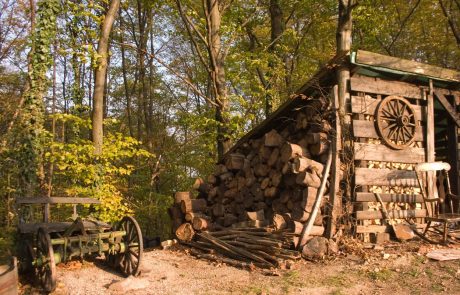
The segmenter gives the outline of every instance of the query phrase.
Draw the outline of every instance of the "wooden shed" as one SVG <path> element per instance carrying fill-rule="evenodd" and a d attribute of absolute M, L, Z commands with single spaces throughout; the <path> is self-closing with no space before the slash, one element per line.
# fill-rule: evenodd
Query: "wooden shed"
<path fill-rule="evenodd" d="M 383 217 L 373 193 L 378 191 L 394 218 L 412 218 L 422 226 L 426 213 L 413 170 L 415 164 L 423 162 L 446 161 L 452 166 L 450 177 L 453 192 L 460 193 L 459 164 L 459 138 L 460 117 L 458 112 L 460 101 L 460 73 L 449 69 L 360 50 L 349 55 L 336 56 L 299 90 L 296 95 L 283 104 L 267 119 L 240 139 L 226 155 L 226 159 L 240 152 L 250 141 L 262 137 L 272 130 L 282 131 L 295 117 L 298 111 L 316 99 L 328 97 L 331 105 L 326 111 L 333 129 L 329 134 L 333 156 L 328 196 L 326 236 L 333 236 L 338 227 L 350 230 L 367 238 L 389 230 L 381 220 Z"/>
<path fill-rule="evenodd" d="M 378 192 L 392 219 L 412 219 L 420 228 L 424 226 L 427 213 L 416 179 L 414 168 L 417 163 L 442 160 L 450 163 L 452 168 L 449 177 L 454 193 L 460 193 L 459 164 L 459 135 L 460 73 L 452 70 L 364 51 L 359 51 L 334 57 L 290 98 L 265 120 L 241 138 L 215 167 L 215 172 L 204 181 L 194 185 L 200 192 L 198 199 L 183 204 L 182 210 L 187 220 L 193 220 L 195 230 L 205 230 L 213 227 L 264 226 L 269 224 L 291 229 L 293 246 L 299 249 L 306 241 L 306 237 L 322 235 L 329 239 L 339 233 L 351 233 L 367 240 L 372 239 L 381 240 L 389 237 L 380 202 L 375 199 Z M 184 219 L 173 218 L 178 227 Z"/>

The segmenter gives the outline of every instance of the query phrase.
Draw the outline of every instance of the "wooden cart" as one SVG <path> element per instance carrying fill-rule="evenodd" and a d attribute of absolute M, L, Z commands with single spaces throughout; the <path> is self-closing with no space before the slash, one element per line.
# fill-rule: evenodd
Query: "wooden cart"
<path fill-rule="evenodd" d="M 83 258 L 90 255 L 97 256 L 105 256 L 107 262 L 113 267 L 118 269 L 125 275 L 138 275 L 140 271 L 140 265 L 142 260 L 143 242 L 140 228 L 134 217 L 126 216 L 114 227 L 106 223 L 92 219 L 83 219 L 76 214 L 77 205 L 101 204 L 98 200 L 87 198 L 53 197 L 45 198 L 21 198 L 16 201 L 19 213 L 19 223 L 18 227 L 19 237 L 20 269 L 25 272 L 32 272 L 43 287 L 45 291 L 50 292 L 56 288 L 56 264 L 69 261 L 76 258 Z M 51 222 L 50 207 L 54 204 L 73 204 L 72 222 Z M 30 206 L 41 206 L 43 222 L 30 222 Z"/>

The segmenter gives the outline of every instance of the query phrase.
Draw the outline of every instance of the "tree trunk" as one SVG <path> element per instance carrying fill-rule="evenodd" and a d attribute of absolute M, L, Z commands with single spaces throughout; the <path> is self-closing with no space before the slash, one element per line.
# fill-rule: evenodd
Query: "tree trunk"
<path fill-rule="evenodd" d="M 120 5 L 120 0 L 112 0 L 103 22 L 100 37 L 98 44 L 98 66 L 95 71 L 94 93 L 93 98 L 92 130 L 92 138 L 95 150 L 95 154 L 102 154 L 103 138 L 103 106 L 104 90 L 107 67 L 107 57 L 108 53 L 109 37 L 113 23 Z"/>

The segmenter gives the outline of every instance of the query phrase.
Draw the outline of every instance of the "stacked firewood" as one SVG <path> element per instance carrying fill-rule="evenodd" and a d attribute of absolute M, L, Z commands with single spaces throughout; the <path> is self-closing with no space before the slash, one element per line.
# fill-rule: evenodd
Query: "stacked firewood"
<path fill-rule="evenodd" d="M 219 261 L 232 265 L 241 267 L 253 265 L 262 268 L 267 268 L 283 266 L 287 260 L 295 260 L 300 259 L 300 253 L 297 251 L 290 250 L 290 234 L 285 231 L 274 231 L 264 228 L 242 228 L 238 229 L 222 230 L 218 231 L 197 233 L 197 240 L 186 243 L 202 252 L 192 251 L 192 254 L 201 258 L 205 258 L 210 260 Z M 217 257 L 213 254 L 221 254 Z M 227 258 L 221 257 L 226 256 Z"/>
<path fill-rule="evenodd" d="M 324 116 L 327 106 L 323 100 L 316 100 L 298 109 L 277 128 L 272 129 L 261 136 L 253 138 L 242 144 L 233 152 L 227 155 L 223 161 L 215 166 L 215 171 L 204 181 L 199 178 L 193 186 L 199 193 L 196 199 L 176 197 L 176 212 L 180 206 L 181 219 L 173 219 L 177 227 L 176 233 L 179 239 L 190 240 L 191 231 L 210 231 L 222 228 L 261 227 L 272 225 L 278 230 L 288 229 L 291 233 L 291 245 L 296 246 L 304 224 L 309 219 L 323 176 L 324 164 L 326 163 L 330 139 L 332 134 L 330 122 Z M 323 234 L 323 215 L 318 211 L 310 236 Z M 328 200 L 326 188 L 323 198 L 323 202 Z"/>

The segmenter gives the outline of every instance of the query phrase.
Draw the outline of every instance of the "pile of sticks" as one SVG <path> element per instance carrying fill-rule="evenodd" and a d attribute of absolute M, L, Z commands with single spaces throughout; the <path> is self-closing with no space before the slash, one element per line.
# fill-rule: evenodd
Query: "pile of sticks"
<path fill-rule="evenodd" d="M 194 248 L 202 251 L 191 250 L 191 253 L 197 257 L 224 263 L 238 267 L 253 267 L 266 268 L 279 267 L 285 264 L 286 260 L 297 260 L 301 257 L 299 251 L 290 250 L 291 245 L 289 237 L 291 234 L 285 231 L 277 231 L 273 232 L 266 228 L 242 228 L 238 229 L 231 229 L 212 232 L 202 232 L 196 234 L 197 240 L 186 243 Z M 220 256 L 215 255 L 220 253 Z"/>

